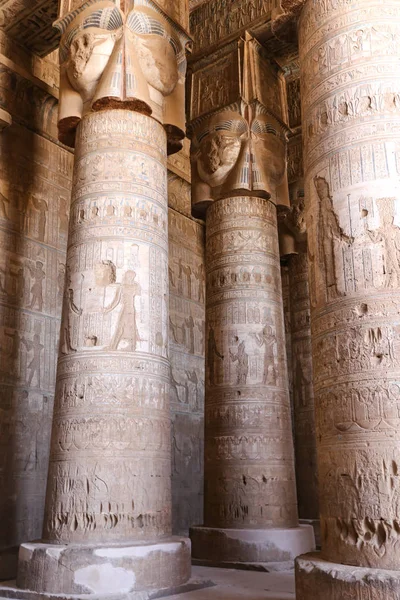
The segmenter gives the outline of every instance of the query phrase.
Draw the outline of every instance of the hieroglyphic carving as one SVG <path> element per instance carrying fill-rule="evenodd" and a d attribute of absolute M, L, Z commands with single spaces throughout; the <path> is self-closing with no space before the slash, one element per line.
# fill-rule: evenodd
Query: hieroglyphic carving
<path fill-rule="evenodd" d="M 228 37 L 238 36 L 247 28 L 247 29 L 257 20 L 261 19 L 265 22 L 270 17 L 271 11 L 277 0 L 213 0 L 204 3 L 200 6 L 192 11 L 190 17 L 190 28 L 194 41 L 194 54 L 206 51 L 211 47 L 222 43 L 226 43 Z"/>
<path fill-rule="evenodd" d="M 57 47 L 59 42 L 59 33 L 53 28 L 53 24 L 57 16 L 57 2 L 53 0 L 32 0 L 30 3 L 23 0 L 0 0 L 0 28 L 8 33 L 8 35 L 30 51 L 40 56 L 44 56 Z"/>
<path fill-rule="evenodd" d="M 170 150 L 175 152 L 181 148 L 180 140 L 184 138 L 185 123 L 184 106 L 184 91 L 186 67 L 185 47 L 189 40 L 186 33 L 165 16 L 151 0 L 138 0 L 127 3 L 121 8 L 112 1 L 91 0 L 82 4 L 61 18 L 56 24 L 62 34 L 60 49 L 60 95 L 59 118 L 60 139 L 69 145 L 73 145 L 76 126 L 82 116 L 93 110 L 99 110 L 109 107 L 123 107 L 133 109 L 152 116 L 165 126 L 169 136 Z"/>
<path fill-rule="evenodd" d="M 269 201 L 254 197 L 239 197 L 219 200 L 207 209 L 207 255 L 206 259 L 207 279 L 207 309 L 205 483 L 205 525 L 213 527 L 239 527 L 294 526 L 297 521 L 289 399 L 287 379 L 279 257 L 276 223 L 276 209 Z"/>
<path fill-rule="evenodd" d="M 116 110 L 90 114 L 79 125 L 71 210 L 64 307 L 56 395 L 45 524 L 46 540 L 65 541 L 102 540 L 106 529 L 108 539 L 140 538 L 168 533 L 171 525 L 169 464 L 170 459 L 169 399 L 167 395 L 170 372 L 167 356 L 168 336 L 168 266 L 166 141 L 163 127 L 152 118 L 130 111 Z"/>
<path fill-rule="evenodd" d="M 36 134 L 19 124 L 15 123 L 0 136 L 0 353 L 0 464 L 2 495 L 0 505 L 1 520 L 0 551 L 17 546 L 24 541 L 41 536 L 55 382 L 56 360 L 64 281 L 69 199 L 72 174 L 72 155 L 56 143 Z M 26 103 L 24 91 L 14 112 L 18 120 L 19 107 Z M 0 571 L 3 577 L 11 577 L 13 572 L 4 570 L 0 558 Z M 35 105 L 22 109 L 32 114 L 37 110 Z M 47 127 L 47 135 L 51 137 L 52 129 Z M 42 128 L 46 130 L 46 122 L 42 122 Z M 9 97 L 15 93 L 10 88 Z M 15 81 L 23 81 L 15 75 Z"/>
<path fill-rule="evenodd" d="M 305 4 L 299 25 L 305 148 L 308 248 L 310 280 L 314 375 L 320 481 L 322 540 L 324 556 L 333 562 L 387 569 L 399 568 L 396 524 L 400 514 L 396 490 L 399 436 L 397 421 L 399 353 L 398 313 L 399 293 L 399 174 L 395 158 L 399 135 L 399 88 L 395 73 L 400 54 L 399 28 L 400 11 L 396 2 L 387 1 L 383 7 L 373 0 L 358 2 L 329 1 Z"/>
<path fill-rule="evenodd" d="M 310 301 L 308 279 L 308 266 L 307 253 L 303 251 L 296 255 L 292 255 L 289 259 L 290 305 L 290 327 L 292 358 L 294 423 L 297 493 L 300 519 L 318 519 L 319 515 L 318 500 L 318 486 L 315 427 L 313 381 L 313 373 L 310 319 Z"/>
<path fill-rule="evenodd" d="M 161 9 L 166 15 L 187 30 L 188 28 L 188 4 L 187 0 L 156 0 L 151 4 L 154 6 Z M 97 1 L 98 0 L 59 0 L 59 11 L 58 9 L 59 18 L 62 18 L 73 11 L 76 11 Z M 126 10 L 131 10 L 135 4 L 148 6 L 150 4 L 145 0 L 140 3 L 134 0 L 110 0 L 119 7 L 125 7 Z"/>
<path fill-rule="evenodd" d="M 172 424 L 172 519 L 174 532 L 187 535 L 189 527 L 202 521 L 203 505 L 203 447 L 204 397 L 205 311 L 204 226 L 190 217 L 190 184 L 169 172 L 168 182 L 169 210 L 169 356 L 171 364 L 171 374 L 170 389 Z"/>
<path fill-rule="evenodd" d="M 11 66 L 0 64 L 0 106 L 11 114 L 22 125 L 41 134 L 49 135 L 56 140 L 57 137 L 57 102 L 56 98 L 48 93 L 33 81 L 24 77 L 12 70 Z"/>

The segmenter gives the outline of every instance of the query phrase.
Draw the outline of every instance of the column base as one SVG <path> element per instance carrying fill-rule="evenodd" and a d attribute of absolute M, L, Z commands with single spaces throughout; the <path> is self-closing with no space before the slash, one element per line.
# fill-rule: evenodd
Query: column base
<path fill-rule="evenodd" d="M 304 552 L 305 547 L 308 552 L 315 549 L 314 532 L 311 525 L 302 525 L 294 528 L 248 529 L 232 529 L 212 528 L 201 526 L 191 528 L 189 533 L 192 543 L 192 552 L 193 562 L 200 565 L 233 568 L 244 568 L 269 571 L 291 569 L 294 565 L 294 559 Z"/>
<path fill-rule="evenodd" d="M 299 525 L 310 525 L 313 527 L 314 531 L 315 540 L 316 548 L 319 550 L 321 547 L 321 531 L 320 520 L 318 519 L 301 519 L 300 517 L 299 521 Z"/>
<path fill-rule="evenodd" d="M 341 598 L 348 600 L 400 600 L 400 571 L 394 571 L 350 566 L 327 562 L 316 553 L 298 557 L 296 561 L 296 600 L 337 600 Z"/>
<path fill-rule="evenodd" d="M 21 544 L 19 555 L 17 586 L 20 590 L 27 590 L 47 595 L 55 600 L 71 593 L 78 598 L 83 597 L 87 600 L 94 598 L 124 598 L 135 599 L 135 592 L 145 592 L 180 586 L 189 580 L 191 573 L 190 540 L 182 537 L 170 537 L 162 539 L 132 544 L 62 545 L 53 545 L 42 543 Z M 4 597 L 4 590 L 0 588 L 0 595 Z M 139 594 L 137 598 L 148 597 Z"/>

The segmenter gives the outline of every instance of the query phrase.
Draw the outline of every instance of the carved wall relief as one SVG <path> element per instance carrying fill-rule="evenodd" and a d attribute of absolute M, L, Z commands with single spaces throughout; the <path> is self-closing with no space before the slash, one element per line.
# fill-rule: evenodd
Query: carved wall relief
<path fill-rule="evenodd" d="M 245 29 L 249 29 L 252 24 L 257 20 L 265 23 L 270 16 L 274 4 L 274 0 L 228 0 L 227 2 L 223 0 L 218 0 L 206 2 L 191 12 L 190 19 L 190 28 L 194 41 L 194 54 L 207 52 L 211 47 L 216 46 L 226 42 L 233 37 L 238 37 Z"/>
<path fill-rule="evenodd" d="M 65 257 L 72 169 L 72 155 L 58 145 L 52 137 L 52 128 L 47 129 L 48 139 L 29 130 L 22 125 L 15 123 L 0 136 L 0 401 L 0 480 L 2 491 L 0 510 L 2 525 L 0 537 L 0 554 L 17 546 L 22 542 L 40 537 L 42 527 L 55 381 L 55 374 L 65 269 Z M 4 563 L 0 555 L 0 573 L 3 578 L 15 576 L 12 565 Z M 26 101 L 24 93 L 13 110 L 15 116 Z M 6 98 L 11 104 L 15 90 L 10 89 Z M 22 109 L 36 114 L 38 120 L 35 105 Z M 15 76 L 15 81 L 22 84 L 23 78 Z"/>
<path fill-rule="evenodd" d="M 203 471 L 204 407 L 205 303 L 204 226 L 190 217 L 190 184 L 170 173 L 169 178 L 169 326 L 169 356 L 171 364 L 170 392 L 172 423 L 172 516 L 174 532 L 187 534 L 189 527 L 202 522 L 203 506 Z"/>
<path fill-rule="evenodd" d="M 300 22 L 300 58 L 302 73 L 302 98 L 305 127 L 305 193 L 309 202 L 307 212 L 311 288 L 315 399 L 317 411 L 317 432 L 321 494 L 322 543 L 324 557 L 334 562 L 388 569 L 399 569 L 396 526 L 400 511 L 396 493 L 399 430 L 397 426 L 399 262 L 399 173 L 396 161 L 399 115 L 396 67 L 400 53 L 399 35 L 400 10 L 396 2 L 386 2 L 384 8 L 377 2 L 370 0 L 362 3 L 330 2 L 306 3 Z"/>
<path fill-rule="evenodd" d="M 122 10 L 111 0 L 104 2 L 96 1 L 84 4 L 58 21 L 57 26 L 62 33 L 60 49 L 60 70 L 61 74 L 59 118 L 60 139 L 70 145 L 74 144 L 75 129 L 82 116 L 93 110 L 100 110 L 110 106 L 132 109 L 152 116 L 165 126 L 169 136 L 170 152 L 180 150 L 185 128 L 184 101 L 184 87 L 186 68 L 185 47 L 189 40 L 186 34 L 160 11 L 152 1 L 132 2 Z"/>

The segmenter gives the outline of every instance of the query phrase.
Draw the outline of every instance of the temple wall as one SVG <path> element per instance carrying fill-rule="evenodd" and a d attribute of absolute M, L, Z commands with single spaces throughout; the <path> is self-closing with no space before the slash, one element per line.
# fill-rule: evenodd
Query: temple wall
<path fill-rule="evenodd" d="M 169 172 L 169 246 L 170 318 L 169 328 L 170 334 L 172 442 L 172 513 L 174 533 L 186 534 L 190 526 L 201 523 L 203 516 L 203 455 L 204 433 L 204 355 L 205 351 L 204 332 L 205 310 L 204 306 L 205 288 L 204 259 L 204 225 L 190 217 L 190 184 L 181 177 Z"/>
<path fill-rule="evenodd" d="M 26 540 L 41 537 L 55 380 L 55 375 L 64 275 L 73 155 L 58 143 L 56 122 L 57 112 L 56 88 L 51 87 L 57 67 L 51 56 L 47 61 L 31 57 L 18 49 L 3 35 L 0 40 L 0 107 L 12 115 L 12 125 L 0 133 L 0 433 L 0 484 L 2 491 L 0 502 L 0 551 L 7 557 L 7 550 Z M 13 562 L 0 561 L 0 576 L 8 576 L 5 571 Z"/>

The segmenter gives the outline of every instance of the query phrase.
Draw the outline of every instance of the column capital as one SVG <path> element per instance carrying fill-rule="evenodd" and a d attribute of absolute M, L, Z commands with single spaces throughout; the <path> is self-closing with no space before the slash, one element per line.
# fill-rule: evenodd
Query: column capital
<path fill-rule="evenodd" d="M 297 254 L 300 246 L 305 243 L 307 237 L 305 215 L 305 207 L 304 200 L 301 200 L 289 207 L 285 206 L 278 206 L 277 212 L 279 237 L 280 253 L 281 257 L 293 254 Z"/>
<path fill-rule="evenodd" d="M 203 216 L 208 205 L 217 199 L 240 194 L 264 197 L 278 203 L 288 204 L 285 180 L 286 168 L 286 151 L 288 128 L 284 78 L 277 65 L 269 60 L 262 46 L 247 33 L 245 38 L 228 45 L 224 50 L 196 63 L 192 68 L 189 76 L 191 85 L 189 134 L 192 140 L 191 156 L 193 189 L 192 202 L 194 216 Z"/>
<path fill-rule="evenodd" d="M 82 117 L 89 112 L 110 108 L 121 108 L 138 111 L 151 116 L 164 125 L 168 136 L 169 154 L 180 150 L 185 128 L 185 100 L 186 49 L 191 41 L 184 28 L 159 7 L 162 2 L 156 3 L 151 0 L 89 0 L 77 2 L 70 0 L 63 0 L 60 5 L 60 18 L 55 24 L 62 34 L 60 45 L 60 78 L 59 139 L 69 146 L 74 146 L 76 128 Z"/>

